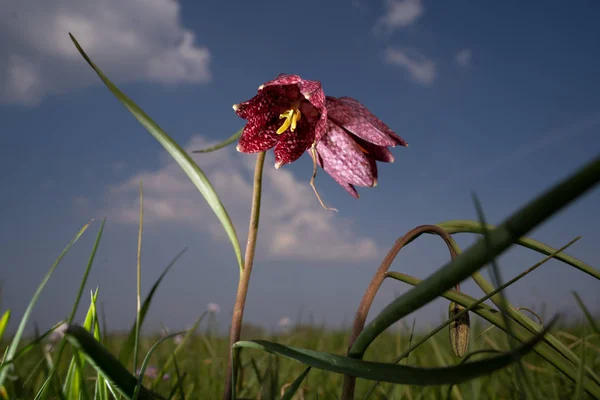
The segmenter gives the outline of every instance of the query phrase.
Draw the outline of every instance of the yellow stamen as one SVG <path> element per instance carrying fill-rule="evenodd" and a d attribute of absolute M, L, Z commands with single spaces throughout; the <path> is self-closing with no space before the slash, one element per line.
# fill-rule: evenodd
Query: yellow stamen
<path fill-rule="evenodd" d="M 279 119 L 286 119 L 276 132 L 277 134 L 281 134 L 289 128 L 292 133 L 297 128 L 297 124 L 301 117 L 301 111 L 297 108 L 292 108 L 281 114 L 280 113 Z"/>

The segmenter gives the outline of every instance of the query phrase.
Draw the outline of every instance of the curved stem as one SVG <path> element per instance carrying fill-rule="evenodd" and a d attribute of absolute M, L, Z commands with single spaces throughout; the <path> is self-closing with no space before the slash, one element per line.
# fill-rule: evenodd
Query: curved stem
<path fill-rule="evenodd" d="M 265 152 L 260 152 L 257 157 L 254 174 L 254 188 L 248 235 L 244 264 L 244 268 L 241 273 L 234 308 L 230 330 L 229 353 L 228 367 L 226 374 L 225 385 L 223 399 L 230 400 L 232 395 L 232 385 L 236 383 L 232 381 L 232 374 L 234 366 L 232 362 L 232 348 L 233 344 L 240 340 L 240 336 L 244 311 L 255 252 L 259 222 L 262 184 L 262 175 L 265 157 Z"/>
<path fill-rule="evenodd" d="M 378 291 L 385 278 L 388 270 L 395 258 L 402 248 L 424 233 L 438 234 L 446 243 L 453 259 L 457 256 L 452 244 L 452 237 L 443 229 L 434 225 L 422 225 L 413 229 L 397 240 L 384 259 L 371 281 L 362 299 L 354 319 L 353 327 L 350 338 L 348 349 L 350 349 L 359 335 L 363 330 L 369 310 Z M 344 375 L 343 385 L 342 399 L 347 400 L 353 399 L 356 379 L 355 377 Z"/>

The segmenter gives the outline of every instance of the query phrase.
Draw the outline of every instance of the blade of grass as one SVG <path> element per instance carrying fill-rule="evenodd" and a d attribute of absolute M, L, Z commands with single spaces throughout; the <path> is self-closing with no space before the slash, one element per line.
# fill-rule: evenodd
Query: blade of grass
<path fill-rule="evenodd" d="M 475 221 L 463 220 L 454 220 L 443 222 L 437 225 L 451 234 L 460 233 L 472 233 L 481 234 L 483 231 L 481 224 Z M 576 258 L 563 253 L 558 253 L 554 258 L 572 266 L 600 280 L 600 271 L 581 261 Z M 551 254 L 556 251 L 554 248 L 545 244 L 530 238 L 524 237 L 520 237 L 514 243 L 546 255 Z M 487 224 L 486 228 L 490 231 L 497 229 L 494 225 Z"/>
<path fill-rule="evenodd" d="M 490 232 L 489 247 L 481 240 L 461 254 L 453 261 L 439 269 L 419 285 L 395 300 L 387 306 L 368 324 L 358 337 L 348 353 L 352 357 L 361 358 L 371 342 L 391 325 L 403 317 L 435 299 L 440 294 L 470 276 L 493 258 L 505 251 L 518 239 L 596 185 L 600 180 L 600 156 L 580 169 L 575 173 L 526 205 L 508 218 L 496 229 Z"/>
<path fill-rule="evenodd" d="M 11 311 L 10 310 L 6 310 L 0 319 L 0 344 L 2 343 L 3 337 L 11 315 Z"/>
<path fill-rule="evenodd" d="M 576 382 L 574 394 L 572 399 L 578 400 L 583 398 L 583 387 L 585 379 L 585 373 L 586 355 L 585 346 L 586 326 L 584 321 L 583 325 L 582 338 L 582 344 L 580 354 L 580 364 L 578 370 L 578 378 Z"/>
<path fill-rule="evenodd" d="M 90 396 L 85 385 L 84 376 L 84 358 L 75 350 L 72 357 L 63 386 L 63 393 L 67 399 L 76 399 L 82 394 L 85 399 L 90 399 Z M 84 320 L 83 328 L 89 331 L 93 330 L 93 324 L 94 316 L 93 312 L 98 293 L 98 288 L 96 291 L 91 294 L 91 302 L 88 311 Z"/>
<path fill-rule="evenodd" d="M 238 238 L 234 227 L 228 214 L 219 197 L 204 173 L 187 153 L 155 122 L 138 106 L 127 96 L 114 85 L 95 64 L 85 52 L 71 33 L 68 34 L 79 52 L 113 94 L 167 151 L 187 175 L 203 196 L 223 226 L 233 247 L 239 267 L 240 273 L 243 268 L 243 263 L 241 250 Z"/>
<path fill-rule="evenodd" d="M 156 378 L 150 387 L 154 390 L 160 381 L 160 376 L 161 378 L 170 366 L 173 361 L 175 356 L 179 353 L 185 344 L 193 334 L 203 319 L 207 314 L 206 310 L 198 319 L 194 324 L 191 329 L 186 332 L 181 341 L 176 347 L 167 361 L 163 363 Z"/>
<path fill-rule="evenodd" d="M 176 357 L 173 353 L 173 362 L 175 370 L 175 375 L 177 379 L 177 383 L 175 387 L 173 388 L 179 391 L 180 399 L 181 400 L 185 400 L 185 393 L 183 387 L 183 381 L 185 378 L 186 374 L 181 375 L 179 367 L 177 361 Z M 173 394 L 174 396 L 174 391 Z"/>
<path fill-rule="evenodd" d="M 535 347 L 534 351 L 574 382 L 576 382 L 577 376 L 576 364 L 573 364 L 547 342 L 549 337 L 554 337 L 547 332 L 544 340 Z M 508 332 L 498 311 L 483 303 L 472 309 L 473 312 L 500 329 Z M 452 290 L 448 290 L 440 296 L 455 302 L 469 309 L 475 303 L 479 301 L 463 293 Z M 516 325 L 513 332 L 516 339 L 523 343 L 531 339 L 535 334 L 522 326 Z M 420 285 L 423 281 L 405 274 L 397 272 L 389 273 L 389 275 L 401 281 L 414 286 Z M 600 398 L 600 386 L 592 381 L 586 381 L 585 390 L 594 397 Z"/>
<path fill-rule="evenodd" d="M 366 361 L 340 355 L 282 345 L 277 343 L 262 340 L 242 341 L 236 343 L 233 347 L 242 348 L 252 348 L 257 349 L 298 361 L 314 368 L 370 380 L 379 380 L 385 382 L 413 385 L 444 385 L 452 383 L 461 383 L 480 376 L 489 374 L 511 364 L 533 350 L 538 343 L 543 340 L 544 333 L 535 336 L 532 340 L 517 348 L 503 354 L 485 359 L 456 366 L 433 368 L 420 368 L 403 365 Z M 549 326 L 553 325 L 552 321 Z"/>
<path fill-rule="evenodd" d="M 513 306 L 509 304 L 509 308 L 504 311 L 521 326 L 528 330 L 534 334 L 540 331 L 542 327 L 532 320 L 519 312 L 517 312 Z M 564 357 L 570 361 L 575 365 L 579 365 L 580 361 L 576 354 L 559 340 L 551 334 L 549 333 L 546 338 L 547 342 Z M 494 292 L 495 288 L 478 272 L 474 272 L 471 277 L 484 293 L 489 294 Z M 585 368 L 591 378 L 600 386 L 600 379 L 591 368 L 587 367 Z M 450 243 L 456 253 L 461 254 L 461 249 L 453 239 L 451 239 Z M 491 296 L 490 298 L 495 305 L 500 308 L 501 304 L 500 299 L 496 296 Z M 550 256 L 555 253 L 549 253 Z"/>
<path fill-rule="evenodd" d="M 109 400 L 108 393 L 108 387 L 106 381 L 103 376 L 98 372 L 94 391 L 94 400 Z M 102 344 L 102 340 L 100 327 L 100 323 L 97 312 L 96 301 L 92 301 L 92 311 L 93 319 L 95 322 L 93 329 L 93 337 L 97 342 Z"/>
<path fill-rule="evenodd" d="M 152 301 L 154 295 L 158 288 L 158 287 L 166 275 L 179 259 L 187 250 L 187 248 L 185 248 L 177 254 L 165 268 L 159 277 L 155 282 L 145 299 L 142 305 L 140 313 L 140 326 L 142 326 Z M 132 354 L 135 340 L 135 334 L 136 324 L 135 321 L 125 341 L 122 346 L 118 357 L 121 362 L 125 364 L 128 362 Z"/>
<path fill-rule="evenodd" d="M 220 143 L 210 147 L 204 149 L 196 150 L 192 151 L 192 153 L 206 153 L 215 151 L 225 147 L 234 142 L 238 140 L 241 136 L 243 132 L 244 128 L 242 128 L 239 130 L 231 136 L 224 141 Z"/>
<path fill-rule="evenodd" d="M 80 351 L 85 357 L 88 363 L 94 367 L 107 381 L 110 385 L 113 388 L 127 399 L 132 400 L 134 392 L 136 388 L 138 380 L 101 344 L 97 342 L 91 334 L 81 326 L 71 325 L 67 330 L 66 335 L 67 339 L 72 346 Z M 152 393 L 142 386 L 139 391 L 139 399 L 146 400 L 151 400 L 157 398 Z"/>
<path fill-rule="evenodd" d="M 95 257 L 103 232 L 106 220 L 106 217 L 102 222 L 94 243 L 91 254 L 79 287 L 77 295 L 69 317 L 67 320 L 67 324 L 71 324 L 73 321 L 86 284 L 88 276 L 94 261 Z M 45 397 L 45 391 L 47 387 L 46 383 L 54 378 L 64 350 L 66 342 L 64 338 L 60 342 L 56 360 L 45 383 L 36 396 L 35 400 L 44 399 Z M 59 393 L 62 397 L 62 392 Z"/>
<path fill-rule="evenodd" d="M 61 261 L 69 250 L 83 234 L 88 228 L 92 221 L 90 221 L 81 228 L 75 236 L 63 250 L 53 264 L 38 287 L 25 311 L 15 334 L 8 348 L 5 356 L 0 365 L 1 366 L 6 362 L 10 362 L 14 356 L 16 352 L 28 321 L 32 311 L 38 299 L 50 278 Z M 4 369 L 0 370 L 0 387 L 4 386 L 4 382 L 10 369 L 9 367 Z"/>
<path fill-rule="evenodd" d="M 157 341 L 149 350 L 144 359 L 141 366 L 136 387 L 134 393 L 133 400 L 138 400 L 141 388 L 143 388 L 142 383 L 145 371 L 150 361 L 151 356 L 160 344 L 169 339 L 173 338 L 178 335 L 184 332 L 178 332 L 166 336 Z M 162 372 L 158 377 L 162 378 Z"/>
<path fill-rule="evenodd" d="M 281 398 L 281 400 L 292 400 L 292 398 L 299 388 L 305 378 L 312 368 L 309 366 L 304 370 L 302 374 L 297 377 L 291 385 L 290 385 Z"/>
<path fill-rule="evenodd" d="M 580 309 L 581 309 L 588 322 L 588 323 L 592 329 L 595 333 L 600 334 L 600 329 L 596 323 L 592 315 L 588 309 L 583 302 L 581 298 L 577 292 L 573 291 L 572 293 L 576 300 Z"/>
<path fill-rule="evenodd" d="M 538 332 L 543 328 L 534 321 L 516 310 L 514 306 L 508 303 L 508 308 L 504 310 L 510 317 L 520 325 L 534 334 Z M 551 334 L 548 334 L 545 340 L 556 350 L 575 365 L 579 365 L 580 361 L 579 357 L 563 343 Z M 476 272 L 472 276 L 473 279 L 486 295 L 494 290 L 494 286 L 489 283 L 480 273 Z M 591 368 L 587 367 L 586 370 L 591 378 L 598 384 L 600 385 L 600 379 L 596 373 Z M 497 307 L 501 307 L 501 303 L 499 297 L 493 296 L 489 298 Z"/>
<path fill-rule="evenodd" d="M 135 374 L 137 370 L 139 346 L 140 325 L 141 303 L 141 249 L 143 225 L 143 188 L 141 180 L 139 189 L 140 197 L 139 226 L 137 252 L 137 265 L 136 272 L 137 270 L 136 281 L 136 303 L 137 305 L 136 310 L 135 333 L 134 337 L 133 360 L 132 372 Z"/>
<path fill-rule="evenodd" d="M 498 300 L 498 304 L 504 324 L 509 332 L 507 336 L 509 349 L 514 348 L 516 344 L 514 339 L 513 324 L 506 311 L 511 307 L 501 289 L 496 295 Z M 487 226 L 485 216 L 480 201 L 474 193 L 472 197 L 476 210 L 478 219 L 482 228 L 482 233 L 485 245 L 487 246 L 487 251 L 491 251 L 490 235 L 486 227 Z M 531 385 L 520 361 L 515 363 L 518 371 L 517 376 L 517 384 L 520 388 L 527 398 L 534 398 Z M 491 275 L 494 282 L 494 286 L 498 288 L 502 286 L 502 280 L 500 270 L 495 257 L 490 260 L 491 270 Z"/>
<path fill-rule="evenodd" d="M 18 350 L 14 356 L 11 361 L 8 361 L 1 365 L 0 366 L 0 370 L 6 368 L 10 365 L 14 364 L 19 358 L 25 355 L 31 351 L 60 326 L 62 325 L 64 321 L 60 321 L 51 328 L 45 332 L 41 335 L 36 335 L 33 341 L 29 342 L 29 343 Z"/>

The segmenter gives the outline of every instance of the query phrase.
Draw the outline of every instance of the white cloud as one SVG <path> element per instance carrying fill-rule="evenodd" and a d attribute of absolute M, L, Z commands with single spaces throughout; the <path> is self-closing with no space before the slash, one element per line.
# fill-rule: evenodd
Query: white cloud
<path fill-rule="evenodd" d="M 465 67 L 469 65 L 471 61 L 472 55 L 472 51 L 469 49 L 462 49 L 457 53 L 455 57 L 455 61 L 461 66 Z"/>
<path fill-rule="evenodd" d="M 197 45 L 194 33 L 182 27 L 180 15 L 181 7 L 176 0 L 97 0 L 91 1 L 69 0 L 22 0 L 4 2 L 0 16 L 0 45 L 3 55 L 0 59 L 0 103 L 37 104 L 47 95 L 62 93 L 100 82 L 78 53 L 67 34 L 72 33 L 95 62 L 116 82 L 146 81 L 164 84 L 197 83 L 208 82 L 211 78 L 209 67 L 211 57 L 207 48 Z"/>
<path fill-rule="evenodd" d="M 420 84 L 429 85 L 433 83 L 437 76 L 436 66 L 434 62 L 415 51 L 409 49 L 387 48 L 385 55 L 385 61 L 390 64 L 396 65 L 406 69 L 412 79 Z"/>
<path fill-rule="evenodd" d="M 386 0 L 386 11 L 384 15 L 380 17 L 375 27 L 376 31 L 383 29 L 390 32 L 398 28 L 404 28 L 413 24 L 424 14 L 424 8 L 422 4 L 422 0 Z"/>
<path fill-rule="evenodd" d="M 333 212 L 322 210 L 308 182 L 309 170 L 306 180 L 298 181 L 289 170 L 273 168 L 273 157 L 269 152 L 263 174 L 263 189 L 258 251 L 266 258 L 280 260 L 356 261 L 377 258 L 380 254 L 374 241 L 355 232 L 352 222 Z M 107 215 L 113 221 L 137 225 L 139 221 L 139 181 L 143 181 L 144 197 L 144 224 L 174 223 L 208 231 L 217 240 L 228 240 L 223 229 L 201 195 L 178 166 L 172 160 L 166 160 L 158 170 L 141 172 L 109 188 L 106 196 L 104 210 L 97 214 Z M 195 156 L 196 161 L 206 174 L 226 207 L 238 231 L 240 243 L 244 244 L 252 195 L 252 179 L 255 156 L 238 153 L 231 147 L 214 152 Z M 187 151 L 210 146 L 201 136 L 194 136 L 186 147 Z M 322 181 L 331 179 L 323 174 Z"/>

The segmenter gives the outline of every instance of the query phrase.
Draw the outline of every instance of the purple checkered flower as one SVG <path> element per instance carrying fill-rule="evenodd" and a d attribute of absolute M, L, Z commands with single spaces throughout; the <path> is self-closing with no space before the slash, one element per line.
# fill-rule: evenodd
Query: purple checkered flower
<path fill-rule="evenodd" d="M 238 144 L 237 150 L 246 153 L 262 152 L 274 147 L 275 161 L 275 169 L 296 160 L 315 143 L 319 141 L 325 132 L 327 125 L 327 110 L 325 104 L 325 96 L 319 81 L 304 80 L 299 75 L 280 74 L 277 78 L 261 85 L 258 90 L 258 94 L 249 100 L 232 106 L 239 117 L 248 120 Z"/>
<path fill-rule="evenodd" d="M 376 186 L 378 175 L 376 161 L 393 163 L 394 159 L 388 147 L 401 146 L 407 146 L 406 142 L 375 116 L 363 105 L 356 100 L 349 97 L 343 97 L 339 98 L 326 96 L 327 118 L 327 129 L 325 135 L 317 143 L 316 147 L 318 164 L 352 196 L 359 198 L 355 186 L 368 187 Z"/>

